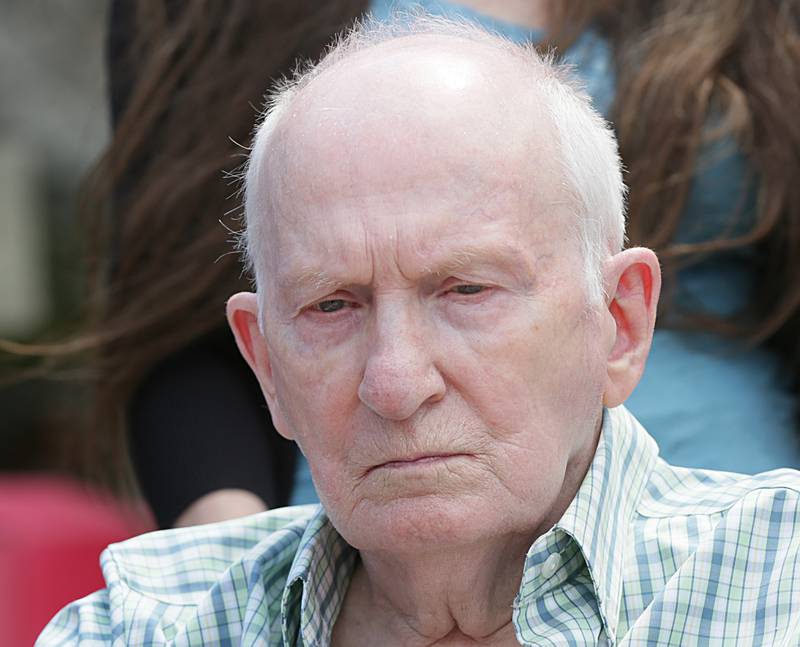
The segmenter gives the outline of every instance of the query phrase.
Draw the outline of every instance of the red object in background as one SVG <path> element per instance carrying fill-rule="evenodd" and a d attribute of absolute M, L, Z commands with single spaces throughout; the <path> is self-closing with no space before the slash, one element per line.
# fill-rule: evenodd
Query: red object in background
<path fill-rule="evenodd" d="M 99 564 L 99 555 L 107 545 L 153 529 L 154 524 L 145 507 L 126 505 L 109 496 L 98 493 L 72 481 L 58 477 L 21 475 L 0 475 L 0 645 L 11 647 L 32 645 L 39 633 L 56 612 L 71 601 L 104 587 L 104 582 Z"/>

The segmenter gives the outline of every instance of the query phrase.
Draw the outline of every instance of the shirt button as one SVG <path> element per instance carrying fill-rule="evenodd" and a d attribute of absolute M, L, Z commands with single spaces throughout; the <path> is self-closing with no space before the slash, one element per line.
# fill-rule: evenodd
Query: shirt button
<path fill-rule="evenodd" d="M 557 553 L 550 554 L 542 565 L 541 570 L 542 574 L 545 579 L 548 579 L 554 575 L 561 565 L 562 561 L 561 555 Z"/>

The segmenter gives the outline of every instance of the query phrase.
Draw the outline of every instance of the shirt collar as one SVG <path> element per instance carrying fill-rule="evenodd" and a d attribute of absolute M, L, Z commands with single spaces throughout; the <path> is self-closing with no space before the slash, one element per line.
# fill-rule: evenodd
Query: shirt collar
<path fill-rule="evenodd" d="M 615 643 L 622 596 L 623 569 L 632 537 L 628 529 L 647 484 L 658 454 L 657 444 L 626 409 L 621 406 L 605 410 L 599 442 L 594 458 L 576 496 L 554 529 L 572 538 L 579 548 L 590 574 L 604 627 L 609 638 Z M 550 543 L 559 544 L 559 535 L 556 531 Z"/>
<path fill-rule="evenodd" d="M 288 646 L 329 644 L 334 623 L 339 613 L 357 557 L 357 551 L 348 544 L 333 527 L 321 506 L 311 519 L 300 540 L 297 552 L 289 572 L 281 603 L 283 643 Z"/>

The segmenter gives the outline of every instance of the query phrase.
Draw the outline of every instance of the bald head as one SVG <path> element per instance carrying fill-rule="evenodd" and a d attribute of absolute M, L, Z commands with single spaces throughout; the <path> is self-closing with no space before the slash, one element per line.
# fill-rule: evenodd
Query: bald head
<path fill-rule="evenodd" d="M 292 102 L 291 112 L 279 120 L 264 149 L 268 170 L 258 178 L 258 186 L 270 190 L 272 178 L 269 169 L 279 169 L 283 175 L 308 175 L 307 170 L 313 166 L 315 175 L 333 174 L 345 185 L 349 173 L 362 171 L 372 187 L 392 183 L 403 169 L 410 175 L 427 173 L 429 165 L 449 158 L 459 166 L 488 165 L 507 160 L 525 164 L 530 145 L 555 152 L 554 126 L 535 97 L 535 85 L 519 83 L 523 70 L 508 70 L 508 62 L 487 46 L 449 37 L 425 35 L 394 40 L 354 54 L 314 80 Z"/>
<path fill-rule="evenodd" d="M 583 248 L 590 293 L 599 297 L 598 268 L 603 257 L 619 250 L 623 233 L 623 191 L 615 142 L 603 121 L 592 110 L 584 96 L 568 83 L 562 71 L 529 48 L 510 43 L 471 26 L 426 18 L 392 25 L 364 24 L 343 38 L 319 63 L 297 74 L 274 94 L 256 137 L 246 177 L 246 250 L 260 287 L 265 273 L 272 274 L 280 260 L 281 237 L 292 236 L 292 228 L 272 226 L 291 212 L 294 227 L 324 227 L 312 206 L 336 193 L 341 200 L 354 200 L 367 191 L 371 197 L 391 193 L 396 185 L 418 186 L 420 192 L 447 192 L 455 177 L 462 191 L 472 177 L 494 176 L 498 191 L 515 191 L 531 199 L 520 204 L 533 215 L 556 211 L 571 215 L 563 219 L 565 231 L 575 231 Z M 477 205 L 488 196 L 475 194 L 473 202 Z"/>

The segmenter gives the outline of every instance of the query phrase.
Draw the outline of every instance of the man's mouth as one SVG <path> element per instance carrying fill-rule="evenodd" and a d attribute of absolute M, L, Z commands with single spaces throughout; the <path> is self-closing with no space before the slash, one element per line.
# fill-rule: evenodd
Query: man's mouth
<path fill-rule="evenodd" d="M 471 455 L 463 453 L 433 453 L 395 459 L 374 466 L 368 471 L 373 471 L 379 469 L 387 469 L 398 470 L 431 466 L 457 458 L 465 458 Z"/>

